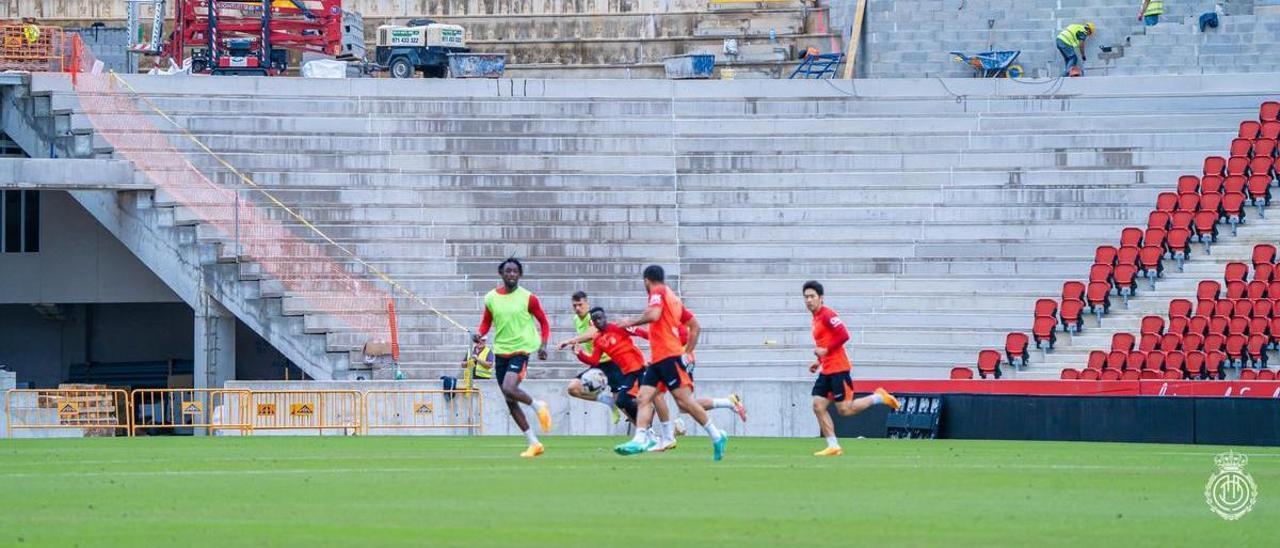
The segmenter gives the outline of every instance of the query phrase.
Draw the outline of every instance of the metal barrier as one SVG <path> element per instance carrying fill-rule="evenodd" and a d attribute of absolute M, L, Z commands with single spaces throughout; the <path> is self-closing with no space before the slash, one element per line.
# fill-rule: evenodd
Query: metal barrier
<path fill-rule="evenodd" d="M 242 434 L 248 434 L 252 424 L 250 420 L 249 406 L 252 391 L 246 390 L 193 389 L 137 389 L 132 391 L 131 399 L 133 408 L 131 430 L 134 436 L 140 430 L 148 429 L 173 431 L 185 429 L 206 429 L 211 433 L 217 430 L 236 430 Z"/>
<path fill-rule="evenodd" d="M 412 434 L 414 430 L 447 430 L 464 431 L 469 434 L 478 434 L 483 432 L 483 400 L 479 390 L 371 390 L 364 393 L 364 433 L 393 433 Z"/>
<path fill-rule="evenodd" d="M 336 430 L 343 434 L 360 434 L 362 413 L 360 392 L 352 390 L 331 390 L 297 391 L 288 390 L 270 391 L 250 390 L 248 410 L 250 421 L 249 433 L 260 430 L 314 430 L 322 436 L 326 430 Z"/>
<path fill-rule="evenodd" d="M 0 22 L 0 70 L 15 70 L 37 72 L 61 72 L 69 69 L 71 59 L 68 35 L 60 27 L 8 22 Z"/>
<path fill-rule="evenodd" d="M 127 391 L 116 389 L 70 389 L 12 389 L 6 392 L 6 425 L 9 436 L 13 437 L 16 430 L 79 430 L 83 436 L 115 436 L 117 431 L 126 436 L 131 435 L 131 400 Z"/>

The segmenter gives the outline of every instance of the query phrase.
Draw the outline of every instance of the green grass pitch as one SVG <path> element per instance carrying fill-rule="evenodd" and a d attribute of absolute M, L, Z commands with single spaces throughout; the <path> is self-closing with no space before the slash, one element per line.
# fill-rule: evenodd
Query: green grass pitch
<path fill-rule="evenodd" d="M 1020 546 L 1274 546 L 1280 526 L 1280 448 L 1237 448 L 1251 458 L 1246 468 L 1260 488 L 1253 512 L 1231 523 L 1209 511 L 1203 492 L 1221 447 L 1160 445 L 968 441 L 844 440 L 845 456 L 829 460 L 812 457 L 821 440 L 735 438 L 723 463 L 713 463 L 705 437 L 685 437 L 674 453 L 619 457 L 609 450 L 620 439 L 548 437 L 546 455 L 536 460 L 518 459 L 522 438 L 337 437 L 163 438 L 0 441 L 0 546 L 128 545 L 453 546 L 918 546 L 931 545 Z"/>

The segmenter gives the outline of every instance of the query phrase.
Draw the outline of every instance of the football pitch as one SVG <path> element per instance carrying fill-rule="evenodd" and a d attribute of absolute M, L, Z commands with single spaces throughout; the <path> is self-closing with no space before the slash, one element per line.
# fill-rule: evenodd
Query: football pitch
<path fill-rule="evenodd" d="M 547 437 L 547 455 L 534 460 L 519 459 L 523 439 L 512 437 L 287 437 L 199 438 L 159 437 L 131 439 L 0 440 L 0 545 L 85 545 L 496 546 L 750 546 L 1101 545 L 1106 546 L 1273 545 L 1280 523 L 1280 448 L 1236 448 L 1250 458 L 1246 469 L 1258 486 L 1257 506 L 1238 521 L 1226 521 L 1210 511 L 1203 492 L 1222 447 L 1162 445 L 974 441 L 844 440 L 845 456 L 826 460 L 812 457 L 822 440 L 734 438 L 724 461 L 712 462 L 706 437 L 685 437 L 673 452 L 623 458 L 610 451 L 619 438 Z"/>

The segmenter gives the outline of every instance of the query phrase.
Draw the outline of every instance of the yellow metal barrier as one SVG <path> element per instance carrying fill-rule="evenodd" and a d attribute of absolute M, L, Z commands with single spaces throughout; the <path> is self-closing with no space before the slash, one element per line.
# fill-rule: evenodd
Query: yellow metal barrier
<path fill-rule="evenodd" d="M 250 420 L 249 432 L 260 430 L 314 430 L 322 436 L 327 432 L 356 435 L 360 433 L 362 412 L 361 406 L 362 400 L 359 392 L 347 390 L 328 390 L 300 391 L 292 390 L 266 391 L 250 390 L 248 409 Z"/>
<path fill-rule="evenodd" d="M 364 393 L 364 433 L 405 433 L 412 434 L 414 430 L 453 430 L 457 433 L 480 434 L 483 430 L 483 400 L 479 390 L 371 390 Z"/>
<path fill-rule="evenodd" d="M 246 435 L 251 427 L 249 408 L 251 390 L 189 389 L 137 389 L 132 391 L 131 399 L 133 408 L 132 432 L 135 436 L 139 430 L 172 430 L 190 428 L 204 428 L 211 433 L 217 430 L 237 430 Z"/>
<path fill-rule="evenodd" d="M 85 388 L 81 389 L 11 389 L 6 392 L 6 424 L 9 437 L 13 437 L 16 430 L 33 430 L 56 429 L 62 431 L 79 430 L 83 436 L 113 436 L 119 433 L 126 436 L 131 435 L 131 401 L 128 391 L 115 389 Z"/>

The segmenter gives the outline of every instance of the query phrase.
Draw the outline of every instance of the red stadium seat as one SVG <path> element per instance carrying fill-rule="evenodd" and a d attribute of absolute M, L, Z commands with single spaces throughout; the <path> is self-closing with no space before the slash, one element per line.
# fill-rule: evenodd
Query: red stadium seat
<path fill-rule="evenodd" d="M 1063 368 L 1060 374 L 1060 380 L 1078 380 L 1080 376 L 1080 372 L 1072 368 Z"/>
<path fill-rule="evenodd" d="M 1207 332 L 1208 328 L 1209 318 L 1205 316 L 1196 316 L 1188 320 L 1187 328 L 1183 335 L 1195 334 L 1203 337 Z"/>
<path fill-rule="evenodd" d="M 1264 177 L 1269 181 L 1274 178 L 1274 173 L 1273 169 L 1274 159 L 1269 156 L 1258 156 L 1249 160 L 1248 167 L 1248 173 L 1250 177 Z"/>
<path fill-rule="evenodd" d="M 1185 193 L 1178 195 L 1177 211 L 1194 212 L 1201 210 L 1201 205 L 1202 195 L 1195 193 Z"/>
<path fill-rule="evenodd" d="M 1271 175 L 1253 175 L 1248 178 L 1247 187 L 1247 192 L 1251 205 L 1269 205 L 1271 196 L 1270 193 L 1270 187 L 1272 180 Z"/>
<path fill-rule="evenodd" d="M 1211 280 L 1204 280 L 1198 283 L 1196 296 L 1197 300 L 1202 300 L 1209 299 L 1216 300 L 1219 296 L 1221 290 L 1221 286 L 1217 281 Z"/>
<path fill-rule="evenodd" d="M 1240 123 L 1238 134 L 1238 138 L 1248 139 L 1252 140 L 1257 138 L 1260 131 L 1261 123 L 1257 121 L 1248 120 Z"/>
<path fill-rule="evenodd" d="M 1268 289 L 1267 294 L 1269 298 L 1274 299 L 1280 299 L 1280 280 L 1273 279 L 1268 285 Z"/>
<path fill-rule="evenodd" d="M 1165 244 L 1166 234 L 1166 230 L 1159 228 L 1149 228 L 1144 232 L 1143 243 L 1143 247 L 1149 247 L 1153 246 L 1163 248 Z"/>
<path fill-rule="evenodd" d="M 1210 193 L 1206 192 L 1201 194 L 1199 198 L 1199 211 L 1207 211 L 1221 214 L 1222 193 Z"/>
<path fill-rule="evenodd" d="M 1275 139 L 1280 138 L 1280 122 L 1270 121 L 1261 123 L 1258 139 Z"/>
<path fill-rule="evenodd" d="M 955 380 L 966 380 L 973 379 L 974 375 L 973 370 L 967 367 L 962 366 L 952 367 L 950 374 L 950 379 Z"/>
<path fill-rule="evenodd" d="M 1213 333 L 1206 336 L 1202 347 L 1206 353 L 1219 352 L 1223 350 L 1225 342 L 1225 335 L 1217 333 Z"/>
<path fill-rule="evenodd" d="M 1166 333 L 1161 337 L 1159 349 L 1160 351 L 1165 352 L 1175 351 L 1181 349 L 1182 341 L 1182 335 L 1175 333 Z"/>
<path fill-rule="evenodd" d="M 1005 347 L 1006 356 L 1010 365 L 1016 368 L 1027 365 L 1029 357 L 1029 342 L 1026 334 L 1017 332 L 1012 332 L 1007 335 Z M 1051 332 L 1056 328 L 1056 317 L 1051 316 L 1038 317 L 1035 320 L 1038 326 L 1042 321 L 1046 321 Z M 1052 348 L 1054 338 L 1050 337 L 1050 348 Z"/>
<path fill-rule="evenodd" d="M 1116 263 L 1117 248 L 1113 246 L 1105 246 L 1098 246 L 1095 251 L 1094 265 L 1095 264 L 1114 266 Z"/>
<path fill-rule="evenodd" d="M 1121 370 L 1111 369 L 1107 369 L 1102 372 L 1101 376 L 1101 380 L 1106 381 L 1116 381 L 1121 380 L 1123 373 Z"/>
<path fill-rule="evenodd" d="M 1270 325 L 1271 319 L 1266 317 L 1252 317 L 1249 319 L 1248 332 L 1252 335 L 1261 335 L 1268 338 L 1268 344 L 1270 341 Z"/>
<path fill-rule="evenodd" d="M 1120 242 L 1120 247 L 1128 246 L 1141 247 L 1142 243 L 1142 238 L 1144 233 L 1143 229 L 1135 227 L 1127 227 L 1122 230 Z"/>
<path fill-rule="evenodd" d="M 1174 299 L 1170 301 L 1168 312 L 1168 317 L 1183 316 L 1190 316 L 1193 310 L 1193 306 L 1192 302 L 1186 299 Z"/>
<path fill-rule="evenodd" d="M 1222 194 L 1231 193 L 1240 193 L 1244 192 L 1247 186 L 1247 179 L 1242 175 L 1233 175 L 1227 177 L 1224 181 L 1221 192 Z"/>
<path fill-rule="evenodd" d="M 1253 280 L 1263 282 L 1269 282 L 1273 280 L 1275 273 L 1276 265 L 1269 263 L 1263 263 L 1255 265 Z"/>
<path fill-rule="evenodd" d="M 1127 297 L 1136 295 L 1136 276 L 1139 268 L 1131 264 L 1125 264 L 1117 267 L 1114 271 L 1113 278 L 1113 282 L 1118 294 L 1124 297 L 1127 307 Z M 1154 273 L 1158 276 L 1159 272 L 1157 267 L 1153 267 L 1150 271 Z M 1161 253 L 1157 253 L 1156 260 L 1158 264 L 1159 258 Z"/>
<path fill-rule="evenodd" d="M 1183 262 L 1189 258 L 1190 250 L 1189 242 L 1191 237 L 1191 231 L 1185 228 L 1172 228 L 1168 234 L 1167 245 L 1171 257 L 1177 260 L 1179 270 L 1183 270 Z"/>
<path fill-rule="evenodd" d="M 1142 380 L 1158 380 L 1163 378 L 1164 374 L 1163 370 L 1144 369 L 1140 371 L 1139 378 Z"/>
<path fill-rule="evenodd" d="M 1157 195 L 1156 210 L 1158 211 L 1171 213 L 1177 209 L 1179 197 L 1176 193 L 1164 192 Z"/>
<path fill-rule="evenodd" d="M 1280 316 L 1270 319 L 1270 332 L 1272 336 L 1272 343 L 1280 346 Z"/>
<path fill-rule="evenodd" d="M 1273 381 L 1277 379 L 1276 372 L 1268 369 L 1264 369 L 1257 372 L 1257 380 L 1262 381 Z"/>
<path fill-rule="evenodd" d="M 1203 175 L 1223 175 L 1227 162 L 1226 158 L 1218 156 L 1210 156 L 1205 159 L 1203 165 Z"/>
<path fill-rule="evenodd" d="M 1246 298 L 1252 301 L 1258 301 L 1266 298 L 1268 283 L 1265 281 L 1256 280 L 1248 283 L 1246 291 Z"/>
<path fill-rule="evenodd" d="M 1229 151 L 1231 156 L 1237 156 L 1252 157 L 1253 139 L 1236 138 L 1232 140 Z M 1181 185 L 1181 178 L 1179 181 L 1179 185 Z"/>
<path fill-rule="evenodd" d="M 1121 376 L 1120 380 L 1130 381 L 1137 380 L 1141 380 L 1141 374 L 1140 370 L 1134 369 L 1128 369 L 1123 372 Z"/>
<path fill-rule="evenodd" d="M 1253 146 L 1252 153 L 1254 157 L 1274 157 L 1277 146 L 1277 141 L 1273 138 L 1264 138 L 1254 141 Z"/>
<path fill-rule="evenodd" d="M 1277 117 L 1280 116 L 1280 102 L 1272 101 L 1266 101 L 1260 107 L 1259 118 L 1263 123 L 1277 121 Z"/>
<path fill-rule="evenodd" d="M 1163 260 L 1165 249 L 1157 246 L 1147 246 L 1141 249 L 1139 257 L 1139 263 L 1143 276 L 1149 279 L 1151 288 L 1154 289 L 1155 279 L 1161 277 L 1164 269 L 1163 264 Z"/>
<path fill-rule="evenodd" d="M 1254 301 L 1254 310 L 1253 314 L 1254 318 L 1269 320 L 1273 315 L 1274 307 L 1274 301 L 1264 298 Z"/>
<path fill-rule="evenodd" d="M 1171 333 L 1180 335 L 1184 334 L 1187 330 L 1189 319 L 1184 316 L 1175 316 L 1169 319 L 1169 323 L 1164 334 L 1169 334 Z"/>
<path fill-rule="evenodd" d="M 1235 318 L 1247 319 L 1253 315 L 1253 302 L 1245 298 L 1241 298 L 1233 301 L 1232 317 Z"/>
<path fill-rule="evenodd" d="M 1228 159 L 1226 170 L 1228 177 L 1235 176 L 1242 176 L 1246 175 L 1249 166 L 1250 158 L 1246 156 L 1235 156 Z"/>
<path fill-rule="evenodd" d="M 1123 246 L 1119 248 L 1117 256 L 1117 264 L 1130 265 L 1138 265 L 1141 253 L 1140 247 L 1132 246 Z"/>
<path fill-rule="evenodd" d="M 1209 319 L 1209 329 L 1208 333 L 1211 335 L 1227 335 L 1227 329 L 1231 320 L 1228 316 L 1216 315 Z"/>
<path fill-rule="evenodd" d="M 1197 301 L 1196 309 L 1194 315 L 1198 317 L 1208 318 L 1213 317 L 1217 301 L 1216 299 L 1201 299 Z"/>
<path fill-rule="evenodd" d="M 1105 264 L 1095 264 L 1091 266 L 1089 273 L 1089 278 L 1090 283 L 1097 282 L 1106 282 L 1109 284 L 1112 280 L 1113 267 Z"/>
<path fill-rule="evenodd" d="M 1182 351 L 1187 352 L 1198 351 L 1202 350 L 1204 341 L 1204 335 L 1199 333 L 1189 333 L 1184 335 L 1182 341 Z"/>
<path fill-rule="evenodd" d="M 1082 300 L 1071 299 L 1063 301 L 1062 306 L 1059 312 L 1059 318 L 1061 321 L 1065 332 L 1071 332 L 1074 325 L 1074 333 L 1079 333 L 1083 326 L 1083 310 L 1085 305 Z"/>
<path fill-rule="evenodd" d="M 1104 369 L 1111 370 L 1123 370 L 1125 366 L 1128 357 L 1128 353 L 1123 351 L 1112 351 L 1107 354 L 1107 358 Z"/>
<path fill-rule="evenodd" d="M 978 363 L 978 372 L 980 377 L 984 379 L 990 376 L 998 380 L 1002 375 L 1000 365 L 1000 354 L 997 350 L 986 349 L 979 352 Z"/>
<path fill-rule="evenodd" d="M 1164 372 L 1163 380 L 1180 380 L 1184 378 L 1184 372 L 1180 370 L 1169 369 Z"/>
<path fill-rule="evenodd" d="M 1241 299 L 1245 297 L 1247 293 L 1247 284 L 1242 281 L 1232 281 L 1226 284 L 1226 288 L 1225 297 L 1228 299 Z"/>
<path fill-rule="evenodd" d="M 1232 230 L 1233 236 L 1237 234 L 1237 228 L 1240 223 L 1244 222 L 1246 216 L 1243 208 L 1246 197 L 1243 193 L 1227 193 L 1223 195 L 1222 204 L 1222 211 L 1227 220 L 1232 226 Z"/>
<path fill-rule="evenodd" d="M 1257 371 L 1250 369 L 1243 369 L 1240 374 L 1239 380 L 1244 381 L 1251 381 L 1256 380 L 1257 376 Z"/>
<path fill-rule="evenodd" d="M 1149 315 L 1143 317 L 1141 321 L 1140 334 L 1163 334 L 1165 322 L 1163 317 L 1155 315 Z"/>
<path fill-rule="evenodd" d="M 1255 366 L 1266 367 L 1267 363 L 1266 347 L 1270 342 L 1269 337 L 1263 334 L 1252 334 L 1248 336 L 1245 345 L 1245 351 L 1247 360 Z"/>
<path fill-rule="evenodd" d="M 1224 271 L 1224 280 L 1226 283 L 1239 282 L 1243 283 L 1247 280 L 1249 273 L 1249 266 L 1241 262 L 1228 262 Z"/>
<path fill-rule="evenodd" d="M 1149 213 L 1148 222 L 1148 228 L 1158 228 L 1164 230 L 1169 230 L 1171 223 L 1171 215 L 1169 212 L 1157 211 L 1153 211 Z"/>
<path fill-rule="evenodd" d="M 1083 301 L 1085 297 L 1086 287 L 1082 282 L 1074 281 L 1069 281 L 1064 283 L 1061 297 L 1064 300 L 1070 299 Z"/>
<path fill-rule="evenodd" d="M 1246 336 L 1238 334 L 1233 335 L 1227 335 L 1223 351 L 1227 354 L 1228 359 L 1239 364 L 1243 364 L 1246 356 L 1245 349 L 1247 342 Z"/>
<path fill-rule="evenodd" d="M 1186 359 L 1184 366 L 1187 378 L 1194 379 L 1198 379 L 1202 377 L 1204 373 L 1204 366 L 1206 357 L 1204 352 L 1195 351 L 1186 353 Z"/>
<path fill-rule="evenodd" d="M 1112 286 L 1109 282 L 1098 281 L 1088 283 L 1086 294 L 1086 301 L 1091 311 L 1097 315 L 1100 323 L 1101 321 L 1101 315 L 1109 313 L 1110 305 L 1109 293 Z"/>
<path fill-rule="evenodd" d="M 1036 348 L 1040 349 L 1042 344 L 1047 344 L 1048 349 L 1052 350 L 1056 343 L 1056 328 L 1058 320 L 1056 316 L 1038 316 L 1033 319 L 1032 334 Z M 1010 354 L 1009 363 L 1012 365 L 1025 365 L 1029 356 L 1025 340 L 1023 340 L 1023 345 L 1021 353 L 1014 353 Z M 1015 362 L 1013 359 L 1017 356 L 1023 356 L 1022 360 Z M 1026 335 L 1010 333 L 1010 336 L 1019 335 L 1024 339 Z M 1006 344 L 1008 345 L 1010 341 L 1007 340 Z M 1006 346 L 1006 350 L 1010 349 Z"/>
<path fill-rule="evenodd" d="M 1100 380 L 1101 376 L 1101 371 L 1093 369 L 1085 369 L 1080 372 L 1079 379 L 1082 380 Z"/>
<path fill-rule="evenodd" d="M 1222 192 L 1224 181 L 1223 177 L 1219 176 L 1206 176 L 1201 180 L 1200 189 L 1200 194 L 1219 194 Z"/>
<path fill-rule="evenodd" d="M 1200 178 L 1194 175 L 1185 175 L 1179 177 L 1176 188 L 1178 194 L 1189 193 L 1199 193 L 1200 187 Z M 1252 141 L 1243 141 L 1248 144 L 1249 150 L 1252 150 Z"/>
<path fill-rule="evenodd" d="M 1201 211 L 1196 214 L 1194 219 L 1195 233 L 1197 241 L 1210 244 L 1216 241 L 1218 233 L 1216 224 L 1219 218 L 1219 213 L 1216 211 Z"/>
<path fill-rule="evenodd" d="M 1206 377 L 1212 379 L 1221 379 L 1223 374 L 1222 367 L 1226 360 L 1226 355 L 1220 351 L 1207 351 L 1204 365 Z"/>
<path fill-rule="evenodd" d="M 1134 351 L 1130 353 L 1126 356 L 1125 370 L 1141 370 L 1145 364 L 1146 361 L 1147 353 Z"/>
<path fill-rule="evenodd" d="M 1165 352 L 1165 357 L 1164 366 L 1165 370 L 1175 370 L 1181 372 L 1184 367 L 1186 359 L 1186 355 L 1183 351 Z"/>
<path fill-rule="evenodd" d="M 1101 370 L 1105 367 L 1107 358 L 1107 352 L 1096 350 L 1089 353 L 1086 369 L 1092 369 Z"/>
<path fill-rule="evenodd" d="M 1250 318 L 1244 317 L 1230 317 L 1228 325 L 1228 337 L 1238 335 L 1247 337 Z"/>
<path fill-rule="evenodd" d="M 1134 348 L 1135 342 L 1135 338 L 1132 334 L 1121 332 L 1113 334 L 1110 350 L 1115 351 L 1131 352 Z"/>
<path fill-rule="evenodd" d="M 1158 348 L 1161 336 L 1153 333 L 1145 333 L 1140 336 L 1138 346 L 1138 351 L 1149 352 Z"/>
<path fill-rule="evenodd" d="M 1142 367 L 1144 369 L 1163 371 L 1165 363 L 1165 352 L 1159 351 L 1154 351 L 1146 354 L 1145 361 Z"/>

